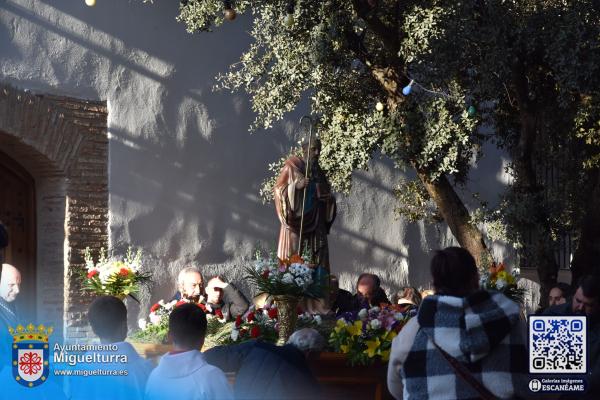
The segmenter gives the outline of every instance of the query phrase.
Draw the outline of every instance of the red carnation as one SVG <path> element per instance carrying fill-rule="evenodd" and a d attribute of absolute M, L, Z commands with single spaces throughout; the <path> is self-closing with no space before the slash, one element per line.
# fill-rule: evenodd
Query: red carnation
<path fill-rule="evenodd" d="M 158 310 L 160 308 L 160 304 L 156 303 L 150 308 L 150 312 L 154 312 Z"/>
<path fill-rule="evenodd" d="M 236 318 L 235 322 L 235 326 L 238 327 L 242 324 L 242 319 L 240 315 L 239 314 Z"/>
<path fill-rule="evenodd" d="M 255 316 L 254 312 L 251 312 L 247 315 L 246 320 L 249 322 L 251 322 L 255 320 Z"/>
<path fill-rule="evenodd" d="M 183 300 L 178 301 L 175 305 L 175 307 L 178 307 L 184 304 L 187 304 L 187 302 Z"/>
<path fill-rule="evenodd" d="M 207 313 L 207 309 L 205 305 L 201 303 L 199 303 L 197 304 L 199 308 L 203 310 L 203 312 Z"/>
<path fill-rule="evenodd" d="M 269 273 L 271 273 L 267 270 L 266 270 L 262 273 L 262 277 L 266 279 L 267 278 L 269 277 Z"/>
<path fill-rule="evenodd" d="M 119 275 L 124 276 L 128 276 L 130 271 L 128 270 L 130 269 L 125 268 L 121 268 L 119 272 Z"/>
<path fill-rule="evenodd" d="M 268 310 L 268 314 L 269 318 L 273 319 L 277 317 L 278 313 L 277 312 L 277 308 L 272 308 Z"/>
<path fill-rule="evenodd" d="M 256 338 L 260 336 L 260 330 L 259 326 L 255 325 L 251 328 L 250 334 L 251 338 Z"/>
<path fill-rule="evenodd" d="M 94 270 L 90 271 L 87 275 L 87 278 L 90 279 L 99 274 L 98 270 Z"/>
<path fill-rule="evenodd" d="M 215 310 L 215 314 L 219 319 L 223 319 L 224 317 L 222 312 L 221 309 L 217 309 Z"/>

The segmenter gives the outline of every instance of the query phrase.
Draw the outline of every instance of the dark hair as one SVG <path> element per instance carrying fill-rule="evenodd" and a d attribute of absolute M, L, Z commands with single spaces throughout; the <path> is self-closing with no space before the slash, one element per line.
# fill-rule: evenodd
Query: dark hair
<path fill-rule="evenodd" d="M 93 331 L 98 337 L 103 338 L 114 339 L 118 341 L 125 339 L 126 329 L 120 332 L 127 320 L 127 310 L 122 300 L 112 296 L 102 296 L 95 299 L 91 304 L 88 311 L 88 319 Z"/>
<path fill-rule="evenodd" d="M 417 289 L 413 287 L 408 286 L 403 288 L 393 296 L 392 301 L 393 304 L 397 304 L 400 299 L 407 299 L 413 302 L 415 306 L 419 306 L 422 300 L 422 296 Z"/>
<path fill-rule="evenodd" d="M 557 288 L 561 291 L 563 297 L 567 299 L 571 297 L 572 295 L 572 291 L 571 286 L 566 283 L 562 282 L 557 282 L 555 285 L 550 288 L 550 290 Z"/>
<path fill-rule="evenodd" d="M 199 349 L 204 340 L 207 328 L 207 321 L 205 313 L 197 304 L 191 303 L 187 303 L 175 308 L 171 313 L 169 317 L 169 332 L 174 343 L 177 345 L 186 349 Z"/>
<path fill-rule="evenodd" d="M 578 285 L 582 289 L 583 295 L 587 297 L 596 299 L 600 298 L 600 276 L 596 275 L 587 275 L 580 278 Z"/>
<path fill-rule="evenodd" d="M 474 290 L 473 283 L 476 280 L 478 273 L 475 261 L 471 254 L 465 249 L 458 247 L 448 247 L 444 249 L 436 251 L 431 261 L 430 268 L 434 286 L 437 294 L 450 295 L 452 296 L 463 297 L 469 294 Z"/>

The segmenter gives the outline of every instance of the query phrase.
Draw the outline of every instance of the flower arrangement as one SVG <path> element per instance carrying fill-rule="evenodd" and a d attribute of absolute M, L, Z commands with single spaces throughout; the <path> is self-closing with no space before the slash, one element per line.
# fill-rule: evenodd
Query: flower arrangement
<path fill-rule="evenodd" d="M 497 264 L 493 262 L 488 271 L 482 274 L 480 284 L 483 289 L 488 290 L 499 291 L 512 300 L 523 305 L 525 290 L 517 287 L 518 275 L 519 275 L 517 271 L 513 269 L 512 273 L 507 272 L 503 263 Z"/>
<path fill-rule="evenodd" d="M 274 296 L 285 296 L 318 298 L 321 294 L 321 286 L 313 278 L 313 269 L 308 266 L 300 256 L 294 255 L 287 259 L 282 260 L 272 255 L 270 259 L 262 258 L 260 252 L 257 252 L 255 261 L 253 266 L 246 268 L 247 278 L 249 281 L 257 286 L 259 294 L 263 293 L 267 293 Z"/>
<path fill-rule="evenodd" d="M 148 317 L 148 321 L 145 319 L 140 319 L 137 324 L 141 329 L 132 335 L 131 339 L 135 341 L 149 343 L 167 343 L 168 326 L 169 316 L 174 309 L 182 305 L 191 302 L 185 298 L 181 300 L 173 300 L 166 303 L 162 300 L 152 306 Z M 207 315 L 207 335 L 216 333 L 222 326 L 226 324 L 226 319 L 220 309 L 213 310 L 205 301 L 203 295 L 197 304 Z"/>
<path fill-rule="evenodd" d="M 108 260 L 105 249 L 101 248 L 98 262 L 94 264 L 90 249 L 86 247 L 84 255 L 86 268 L 83 272 L 83 289 L 99 295 L 109 295 L 118 297 L 122 299 L 129 295 L 135 299 L 134 295 L 138 293 L 140 284 L 149 281 L 150 275 L 142 273 L 141 258 L 141 249 L 134 254 L 130 246 L 123 261 Z"/>
<path fill-rule="evenodd" d="M 368 310 L 364 308 L 357 313 L 347 313 L 338 319 L 335 327 L 329 337 L 329 342 L 334 351 L 346 354 L 351 365 L 368 365 L 374 363 L 378 359 L 388 362 L 393 339 L 411 317 L 399 311 L 399 307 L 395 305 L 385 305 L 381 307 L 373 307 Z"/>
<path fill-rule="evenodd" d="M 253 305 L 249 311 L 242 316 L 237 317 L 231 331 L 230 337 L 223 341 L 222 344 L 241 343 L 248 340 L 257 339 L 274 343 L 278 340 L 279 322 L 279 314 L 276 305 L 267 304 L 262 308 L 255 309 Z M 298 319 L 295 328 L 295 330 L 310 327 L 319 330 L 322 325 L 322 319 L 320 315 L 312 315 L 307 312 L 303 313 L 301 309 L 297 309 Z"/>

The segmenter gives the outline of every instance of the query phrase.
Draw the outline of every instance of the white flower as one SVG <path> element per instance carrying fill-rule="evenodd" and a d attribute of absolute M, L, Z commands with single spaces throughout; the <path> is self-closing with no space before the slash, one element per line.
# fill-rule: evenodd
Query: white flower
<path fill-rule="evenodd" d="M 237 341 L 239 337 L 239 330 L 235 329 L 232 329 L 231 334 L 231 338 L 233 341 Z"/>
<path fill-rule="evenodd" d="M 281 279 L 283 283 L 287 284 L 291 284 L 294 282 L 294 278 L 292 274 L 288 273 L 285 273 Z"/>
<path fill-rule="evenodd" d="M 305 281 L 301 278 L 298 277 L 294 279 L 295 283 L 299 286 L 302 287 L 306 285 Z"/>
<path fill-rule="evenodd" d="M 157 325 L 160 323 L 161 317 L 155 313 L 150 313 L 149 317 L 150 321 L 153 325 Z"/>
<path fill-rule="evenodd" d="M 368 316 L 368 312 L 367 312 L 366 308 L 364 308 L 359 311 L 358 316 L 361 320 L 366 320 L 367 316 Z"/>
<path fill-rule="evenodd" d="M 375 319 L 370 322 L 370 324 L 371 328 L 375 330 L 380 328 L 381 326 L 381 322 L 377 319 Z"/>
<path fill-rule="evenodd" d="M 404 317 L 404 315 L 402 313 L 398 312 L 394 314 L 394 318 L 399 321 L 403 319 Z"/>
<path fill-rule="evenodd" d="M 138 321 L 138 325 L 140 329 L 145 330 L 147 326 L 147 321 L 144 319 L 139 319 Z"/>
<path fill-rule="evenodd" d="M 380 308 L 377 306 L 372 307 L 369 311 L 371 313 L 375 313 L 380 311 Z"/>
<path fill-rule="evenodd" d="M 320 315 L 315 315 L 314 318 L 314 320 L 317 325 L 321 325 L 322 321 L 322 319 Z"/>
<path fill-rule="evenodd" d="M 499 278 L 501 279 L 497 279 L 496 283 L 496 287 L 498 290 L 502 290 L 507 284 L 507 282 L 503 279 Z"/>

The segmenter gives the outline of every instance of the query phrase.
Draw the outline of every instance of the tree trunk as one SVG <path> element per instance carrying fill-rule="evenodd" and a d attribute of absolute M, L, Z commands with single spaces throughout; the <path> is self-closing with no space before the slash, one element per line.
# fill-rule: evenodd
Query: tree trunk
<path fill-rule="evenodd" d="M 588 172 L 592 189 L 588 198 L 581 224 L 580 235 L 576 251 L 575 251 L 571 265 L 572 280 L 571 284 L 574 289 L 581 277 L 588 274 L 600 273 L 600 211 L 598 208 L 600 204 L 600 171 L 597 169 Z"/>
<path fill-rule="evenodd" d="M 470 252 L 479 267 L 486 267 L 486 260 L 491 259 L 489 252 L 485 244 L 482 233 L 471 222 L 469 213 L 464 204 L 446 177 L 443 175 L 432 183 L 425 172 L 417 171 L 418 176 L 424 185 L 431 198 L 435 203 L 441 215 L 449 227 L 453 235 L 461 246 Z"/>
<path fill-rule="evenodd" d="M 539 138 L 538 122 L 539 112 L 537 103 L 529 99 L 529 82 L 527 78 L 524 64 L 517 60 L 513 66 L 513 83 L 519 108 L 520 126 L 519 138 L 513 153 L 515 182 L 513 189 L 517 198 L 520 195 L 542 201 L 542 188 L 537 181 L 534 158 L 536 142 Z M 546 223 L 548 215 L 545 206 L 542 204 L 531 211 L 534 223 L 518 224 L 512 228 L 520 229 L 524 238 L 529 233 L 532 238 L 529 248 L 530 262 L 535 265 L 540 283 L 540 307 L 546 307 L 548 303 L 548 294 L 551 287 L 557 282 L 558 266 L 554 257 L 554 250 L 551 242 L 549 229 Z"/>

